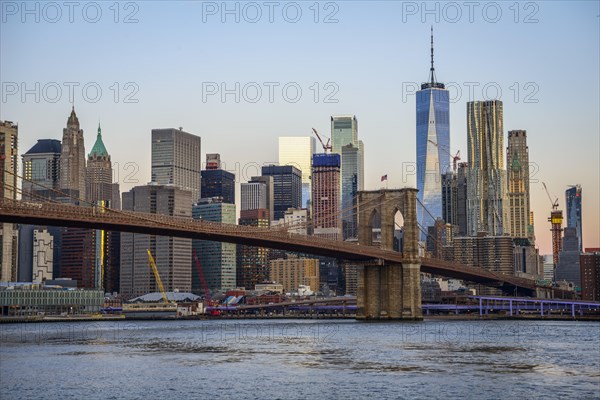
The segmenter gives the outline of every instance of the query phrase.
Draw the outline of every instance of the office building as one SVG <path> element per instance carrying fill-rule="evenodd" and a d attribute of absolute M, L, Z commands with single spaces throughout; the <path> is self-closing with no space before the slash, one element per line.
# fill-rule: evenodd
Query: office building
<path fill-rule="evenodd" d="M 0 121 L 0 198 L 17 200 L 18 150 L 18 126 L 10 121 Z M 16 224 L 4 223 L 0 223 L 0 281 L 17 281 L 18 254 L 18 230 Z"/>
<path fill-rule="evenodd" d="M 507 195 L 508 199 L 510 232 L 512 237 L 522 239 L 527 238 L 532 245 L 534 242 L 534 229 L 533 224 L 530 224 L 530 190 L 529 167 L 529 156 L 527 142 L 527 134 L 525 130 L 513 130 L 508 132 L 507 163 L 507 168 L 508 190 Z"/>
<path fill-rule="evenodd" d="M 312 207 L 313 205 L 312 214 L 314 231 L 313 235 L 321 237 L 336 240 L 342 240 L 340 204 L 340 158 L 339 154 L 332 153 L 330 154 L 317 154 L 313 155 L 312 171 Z"/>
<path fill-rule="evenodd" d="M 542 256 L 543 264 L 543 278 L 546 282 L 550 282 L 550 283 L 554 281 L 554 260 L 552 254 L 547 254 Z"/>
<path fill-rule="evenodd" d="M 60 161 L 60 188 L 67 198 L 67 202 L 75 203 L 86 199 L 85 171 L 86 167 L 86 162 L 83 131 L 80 127 L 79 121 L 73 107 L 70 115 L 67 121 L 67 127 L 63 129 L 63 134 Z"/>
<path fill-rule="evenodd" d="M 58 190 L 60 189 L 60 159 L 62 150 L 61 141 L 54 139 L 39 139 L 35 145 L 22 155 L 23 172 L 22 195 L 22 200 L 32 200 L 55 199 Z"/>
<path fill-rule="evenodd" d="M 244 245 L 237 245 L 237 266 L 236 270 L 237 280 L 237 287 L 244 288 L 247 290 L 253 289 L 256 285 L 269 279 L 269 248 Z M 242 210 L 240 214 L 239 225 L 244 226 L 250 226 L 264 228 L 268 228 L 269 224 L 268 209 L 258 209 Z"/>
<path fill-rule="evenodd" d="M 170 129 L 152 129 L 152 138 L 151 175 L 152 181 L 160 185 L 174 185 L 184 190 L 192 192 L 192 201 L 196 201 L 200 198 L 201 160 L 201 138 L 180 129 L 168 128 Z"/>
<path fill-rule="evenodd" d="M 309 226 L 309 214 L 307 209 L 288 209 L 284 214 L 284 218 L 272 222 L 271 226 L 275 229 L 280 227 L 284 227 L 287 232 L 295 234 L 304 235 L 309 235 L 312 231 L 311 226 Z"/>
<path fill-rule="evenodd" d="M 564 233 L 561 251 L 559 253 L 559 260 L 555 270 L 555 277 L 556 281 L 563 281 L 572 282 L 576 289 L 581 287 L 580 252 L 576 228 L 565 228 Z"/>
<path fill-rule="evenodd" d="M 281 166 L 270 165 L 262 167 L 262 177 L 268 176 L 273 178 L 273 207 L 274 211 L 273 216 L 273 220 L 277 220 L 283 218 L 286 210 L 290 208 L 302 208 L 302 178 L 301 171 L 297 168 L 293 166 Z"/>
<path fill-rule="evenodd" d="M 514 262 L 513 242 L 511 237 L 507 236 L 490 236 L 482 232 L 478 236 L 472 237 L 454 237 L 452 243 L 444 248 L 444 255 L 445 259 L 454 261 L 463 265 L 487 269 L 494 272 L 513 276 L 514 272 L 513 262 Z"/>
<path fill-rule="evenodd" d="M 120 278 L 120 290 L 125 299 L 137 297 L 150 292 L 158 292 L 158 287 L 149 263 L 147 249 L 151 252 L 155 260 L 157 268 L 166 291 L 174 291 L 189 292 L 191 288 L 192 239 L 121 232 L 120 253 L 121 265 Z M 190 218 L 192 214 L 192 192 L 170 185 L 152 185 L 136 186 L 128 192 L 123 193 L 123 210 Z"/>
<path fill-rule="evenodd" d="M 578 240 L 579 251 L 583 251 L 582 224 L 582 189 L 581 185 L 574 185 L 565 191 L 566 197 L 566 207 L 567 227 L 575 229 Z"/>
<path fill-rule="evenodd" d="M 267 184 L 264 182 L 249 182 L 247 183 L 241 183 L 240 188 L 241 207 L 241 211 L 261 209 L 267 209 Z M 268 209 L 267 212 L 268 215 Z"/>
<path fill-rule="evenodd" d="M 503 124 L 503 103 L 497 99 L 489 101 L 473 101 L 467 103 L 467 125 L 468 161 L 469 169 L 467 186 L 468 192 L 467 208 L 468 212 L 468 235 L 475 236 L 480 232 L 486 232 L 491 236 L 510 235 L 509 210 L 507 199 L 507 178 L 504 165 Z"/>
<path fill-rule="evenodd" d="M 266 202 L 265 207 L 268 212 L 269 221 L 272 223 L 274 214 L 274 181 L 272 176 L 256 176 L 251 178 L 248 183 L 251 184 L 259 183 L 265 186 L 266 192 Z M 244 203 L 242 200 L 242 206 Z M 251 209 L 250 207 L 245 209 Z M 246 205 L 249 207 L 249 204 Z"/>
<path fill-rule="evenodd" d="M 357 236 L 356 228 L 357 224 L 356 203 L 356 193 L 364 189 L 364 145 L 362 141 L 358 139 L 358 124 L 356 116 L 349 115 L 331 116 L 331 129 L 332 153 L 339 154 L 341 159 L 340 170 L 340 195 L 343 225 L 343 239 L 353 238 Z"/>
<path fill-rule="evenodd" d="M 446 223 L 453 225 L 457 225 L 457 215 L 458 193 L 458 185 L 457 174 L 453 172 L 447 172 L 442 175 L 442 220 Z"/>
<path fill-rule="evenodd" d="M 22 199 L 26 201 L 43 201 L 47 199 L 51 201 L 59 198 L 60 182 L 60 171 L 61 165 L 60 160 L 62 149 L 60 140 L 52 139 L 39 139 L 35 145 L 22 155 L 23 176 L 22 187 Z M 20 225 L 19 229 L 18 280 L 23 283 L 32 281 L 34 264 L 33 260 L 34 230 L 39 229 L 45 229 L 53 238 L 53 275 L 58 276 L 59 272 L 61 255 L 61 228 L 50 226 L 46 228 L 29 225 Z"/>
<path fill-rule="evenodd" d="M 102 139 L 101 127 L 99 123 L 98 128 L 96 141 L 88 156 L 86 172 L 86 194 L 88 202 L 93 203 L 105 202 L 112 209 L 113 194 L 112 192 L 115 187 L 112 182 L 113 178 L 113 173 L 111 159 Z"/>
<path fill-rule="evenodd" d="M 450 131 L 449 92 L 443 83 L 437 81 L 434 67 L 433 50 L 433 29 L 431 35 L 431 56 L 429 77 L 428 82 L 423 83 L 416 96 L 416 150 L 418 199 L 422 205 L 417 205 L 417 216 L 418 222 L 425 230 L 429 226 L 433 226 L 436 219 L 443 217 L 442 206 L 442 175 L 450 171 Z M 425 240 L 422 234 L 421 240 Z"/>
<path fill-rule="evenodd" d="M 236 288 L 236 244 L 222 242 L 199 240 L 194 239 L 192 243 L 194 253 L 200 264 L 193 267 L 192 274 L 192 293 L 204 293 L 206 289 L 213 290 L 227 290 Z M 215 198 L 204 198 L 192 207 L 192 218 L 197 219 L 235 225 L 236 221 L 236 205 L 224 202 L 219 196 Z M 207 288 L 204 287 L 203 279 Z"/>
<path fill-rule="evenodd" d="M 220 154 L 207 154 L 207 168 L 210 167 L 211 169 L 202 170 L 201 175 L 201 198 L 205 199 L 210 198 L 221 198 L 224 203 L 233 204 L 235 203 L 235 176 L 233 173 L 220 169 Z"/>
<path fill-rule="evenodd" d="M 310 286 L 311 291 L 318 291 L 320 286 L 319 275 L 319 259 L 299 258 L 293 255 L 288 255 L 287 259 L 281 258 L 270 261 L 270 276 L 269 280 L 283 285 L 285 293 L 289 293 L 296 292 L 300 285 Z"/>
<path fill-rule="evenodd" d="M 53 237 L 47 230 L 37 229 L 33 231 L 33 242 L 32 257 L 33 261 L 32 276 L 31 282 L 40 282 L 53 279 Z"/>
<path fill-rule="evenodd" d="M 582 300 L 600 302 L 600 249 L 586 249 L 586 251 L 580 255 L 581 296 Z"/>
<path fill-rule="evenodd" d="M 302 203 L 301 207 L 310 207 L 309 204 L 311 193 L 311 168 L 312 156 L 315 152 L 316 143 L 314 137 L 308 136 L 294 137 L 279 137 L 278 142 L 278 162 L 280 166 L 293 166 L 301 171 L 302 179 Z"/>
<path fill-rule="evenodd" d="M 341 210 L 343 241 L 352 238 L 357 238 L 358 232 L 358 213 L 357 192 L 359 191 L 360 173 L 361 154 L 359 148 L 351 144 L 342 146 L 341 152 L 341 167 L 340 171 L 341 177 Z"/>

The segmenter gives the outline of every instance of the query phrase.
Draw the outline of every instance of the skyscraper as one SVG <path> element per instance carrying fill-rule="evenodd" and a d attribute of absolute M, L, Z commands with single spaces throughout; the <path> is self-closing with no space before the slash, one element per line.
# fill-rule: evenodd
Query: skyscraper
<path fill-rule="evenodd" d="M 576 229 L 575 230 L 578 240 L 579 252 L 583 251 L 582 228 L 582 189 L 581 185 L 574 185 L 566 190 L 566 203 L 567 223 L 567 227 Z"/>
<path fill-rule="evenodd" d="M 63 129 L 63 133 L 60 162 L 60 189 L 69 197 L 67 202 L 76 202 L 77 199 L 86 200 L 85 170 L 86 168 L 86 163 L 83 131 L 80 127 L 79 121 L 73 107 L 67 122 L 67 127 Z"/>
<path fill-rule="evenodd" d="M 468 235 L 475 236 L 479 232 L 485 231 L 491 236 L 501 236 L 510 233 L 508 205 L 506 194 L 507 190 L 506 172 L 504 168 L 503 123 L 503 104 L 499 99 L 489 101 L 472 101 L 467 104 L 468 163 L 469 167 L 468 180 Z"/>
<path fill-rule="evenodd" d="M 314 231 L 314 235 L 335 240 L 342 240 L 341 223 L 342 219 L 340 213 L 340 158 L 339 154 L 331 153 L 333 154 L 317 154 L 313 155 L 312 171 L 312 188 L 313 196 L 312 209 Z"/>
<path fill-rule="evenodd" d="M 180 129 L 168 128 L 170 129 L 152 129 L 152 144 L 151 171 L 152 181 L 160 185 L 175 185 L 184 190 L 188 190 L 192 192 L 192 201 L 197 201 L 200 197 L 201 151 L 201 138 Z"/>
<path fill-rule="evenodd" d="M 219 154 L 207 154 L 207 169 L 201 171 L 201 198 L 221 198 L 224 203 L 235 204 L 235 176 L 233 173 L 221 169 Z"/>
<path fill-rule="evenodd" d="M 244 245 L 241 244 L 237 246 L 237 267 L 236 265 L 237 286 L 245 288 L 247 290 L 253 290 L 255 285 L 269 279 L 269 248 Z M 240 214 L 239 225 L 269 228 L 268 209 L 254 209 L 242 210 Z"/>
<path fill-rule="evenodd" d="M 17 196 L 18 152 L 18 126 L 10 121 L 0 121 L 0 197 L 15 200 Z M 4 223 L 0 223 L 0 281 L 17 281 L 18 254 L 18 232 L 16 224 Z"/>
<path fill-rule="evenodd" d="M 357 198 L 357 193 L 359 190 L 360 172 L 358 167 L 361 162 L 361 154 L 359 148 L 351 144 L 342 146 L 341 153 L 341 209 L 343 240 L 351 238 L 357 238 L 358 221 Z"/>
<path fill-rule="evenodd" d="M 88 156 L 86 172 L 86 193 L 87 201 L 94 203 L 104 201 L 108 203 L 112 202 L 113 196 L 112 191 L 114 187 L 112 183 L 113 176 L 112 169 L 111 158 L 107 151 L 102 139 L 100 123 L 98 127 L 96 142 Z"/>
<path fill-rule="evenodd" d="M 559 254 L 559 261 L 555 270 L 555 279 L 558 281 L 565 280 L 574 284 L 576 288 L 581 288 L 581 282 L 580 257 L 579 245 L 576 230 L 575 228 L 564 228 L 563 246 Z"/>
<path fill-rule="evenodd" d="M 256 183 L 260 183 L 265 185 L 266 191 L 266 203 L 265 207 L 268 212 L 268 217 L 270 222 L 274 220 L 274 181 L 273 176 L 256 176 L 251 178 L 249 182 L 251 184 Z M 244 204 L 242 200 L 242 205 Z"/>
<path fill-rule="evenodd" d="M 121 259 L 120 284 L 121 294 L 127 299 L 158 291 L 158 287 L 150 266 L 147 251 L 150 250 L 155 260 L 165 290 L 170 291 L 177 289 L 183 292 L 189 292 L 191 288 L 191 263 L 192 239 L 122 232 L 121 237 L 120 255 Z M 151 184 L 143 186 L 136 186 L 128 192 L 123 193 L 123 210 L 134 211 L 191 218 L 192 213 L 192 196 L 191 191 L 182 190 L 174 186 L 168 186 Z"/>
<path fill-rule="evenodd" d="M 508 204 L 510 215 L 509 222 L 511 235 L 515 238 L 527 238 L 533 245 L 534 235 L 533 225 L 530 224 L 530 194 L 529 171 L 529 158 L 527 142 L 527 135 L 525 130 L 513 130 L 508 132 L 507 162 L 508 192 Z"/>
<path fill-rule="evenodd" d="M 315 152 L 315 138 L 310 136 L 303 136 L 299 137 L 279 137 L 278 141 L 279 147 L 278 151 L 279 157 L 278 161 L 280 166 L 289 165 L 296 167 L 301 171 L 302 177 L 302 207 L 307 207 L 310 200 L 311 192 L 311 178 L 310 180 L 312 156 Z"/>
<path fill-rule="evenodd" d="M 54 139 L 39 139 L 35 145 L 24 154 L 22 155 L 23 171 L 23 177 L 22 188 L 23 192 L 22 196 L 23 200 L 38 200 L 42 198 L 52 199 L 56 198 L 56 193 L 51 190 L 60 190 L 60 169 L 61 141 Z"/>
<path fill-rule="evenodd" d="M 224 290 L 236 288 L 236 244 L 215 241 L 197 240 L 193 239 L 192 243 L 193 249 L 199 262 L 199 266 L 195 265 L 192 271 L 192 289 L 197 293 L 203 293 L 202 280 L 199 274 L 198 268 L 201 268 L 208 289 L 213 290 Z M 202 198 L 200 202 L 192 207 L 192 218 L 235 225 L 236 221 L 236 209 L 235 204 L 226 203 L 220 198 Z"/>
<path fill-rule="evenodd" d="M 111 158 L 103 142 L 101 128 L 99 122 L 96 141 L 88 156 L 86 172 L 86 191 L 87 201 L 95 204 L 99 204 L 112 209 L 120 209 L 120 202 L 115 204 L 119 196 L 119 184 L 112 182 L 113 174 Z M 94 259 L 96 275 L 96 287 L 102 287 L 108 292 L 118 291 L 119 269 L 120 261 L 119 257 L 120 247 L 120 232 L 96 230 L 95 234 Z"/>
<path fill-rule="evenodd" d="M 261 209 L 267 209 L 267 185 L 263 182 L 249 182 L 247 183 L 243 183 L 240 185 L 241 193 L 241 211 Z M 268 214 L 266 219 L 268 220 Z"/>
<path fill-rule="evenodd" d="M 364 145 L 362 141 L 358 139 L 358 124 L 356 116 L 347 115 L 343 116 L 331 116 L 331 123 L 332 152 L 340 155 L 341 162 L 340 167 L 340 186 L 341 193 L 340 197 L 342 210 L 346 211 L 343 218 L 346 222 L 347 229 L 344 234 L 344 238 L 356 237 L 353 227 L 357 224 L 351 213 L 356 211 L 348 208 L 353 206 L 352 203 L 357 191 L 364 190 Z M 344 159 L 345 152 L 348 159 Z"/>
<path fill-rule="evenodd" d="M 442 217 L 442 175 L 450 171 L 450 137 L 449 92 L 443 83 L 437 82 L 434 68 L 433 49 L 433 28 L 431 34 L 431 63 L 429 77 L 429 81 L 421 85 L 421 90 L 417 91 L 416 100 L 416 151 L 418 200 L 423 204 L 417 206 L 417 220 L 423 229 L 434 225 L 436 219 Z"/>
<path fill-rule="evenodd" d="M 60 171 L 61 141 L 54 139 L 39 139 L 35 145 L 22 155 L 23 174 L 22 189 L 22 199 L 28 201 L 41 201 L 45 199 L 56 200 L 60 187 Z M 24 282 L 32 281 L 34 272 L 34 241 L 36 232 L 42 232 L 43 228 L 27 225 L 19 225 L 19 281 Z M 61 227 L 48 226 L 47 231 L 53 238 L 51 245 L 53 256 L 45 258 L 53 261 L 53 268 L 51 276 L 58 276 L 60 270 L 62 246 L 61 241 Z"/>
<path fill-rule="evenodd" d="M 269 165 L 262 167 L 262 176 L 269 176 L 273 178 L 274 215 L 272 220 L 276 220 L 284 218 L 285 211 L 290 208 L 302 208 L 302 178 L 301 171 L 297 168 L 293 166 L 281 166 Z"/>

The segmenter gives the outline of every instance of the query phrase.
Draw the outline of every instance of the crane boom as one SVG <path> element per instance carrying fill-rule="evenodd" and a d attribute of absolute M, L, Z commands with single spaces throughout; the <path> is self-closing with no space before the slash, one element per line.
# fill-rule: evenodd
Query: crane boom
<path fill-rule="evenodd" d="M 542 184 L 550 202 L 552 206 L 552 209 L 555 210 L 558 208 L 558 196 L 553 202 L 552 197 L 545 183 L 543 181 Z"/>
<path fill-rule="evenodd" d="M 147 249 L 148 256 L 150 265 L 153 271 L 158 287 L 163 299 L 164 303 L 167 304 L 169 303 L 168 298 L 164 289 L 164 287 L 161 279 L 156 265 L 153 257 L 149 249 Z"/>
<path fill-rule="evenodd" d="M 332 147 L 330 143 L 330 138 L 327 139 L 327 143 L 324 143 L 321 137 L 318 133 L 315 128 L 312 128 L 312 130 L 315 134 L 317 138 L 321 144 L 323 148 L 325 153 L 332 150 Z"/>

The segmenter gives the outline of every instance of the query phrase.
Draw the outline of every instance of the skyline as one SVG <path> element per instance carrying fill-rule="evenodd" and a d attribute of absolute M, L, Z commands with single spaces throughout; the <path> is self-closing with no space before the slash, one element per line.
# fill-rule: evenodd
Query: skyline
<path fill-rule="evenodd" d="M 19 123 L 19 155 L 24 154 L 39 139 L 60 139 L 71 105 L 65 95 L 56 103 L 32 101 L 32 94 L 22 103 L 18 95 L 7 95 L 7 83 L 60 82 L 99 82 L 104 93 L 98 104 L 75 99 L 75 106 L 84 134 L 87 154 L 94 142 L 98 120 L 102 123 L 103 138 L 114 165 L 118 164 L 121 192 L 150 181 L 150 129 L 179 127 L 202 138 L 202 161 L 206 153 L 220 153 L 225 167 L 263 165 L 277 162 L 278 136 L 310 136 L 312 126 L 327 136 L 330 115 L 355 114 L 361 125 L 361 138 L 365 143 L 365 189 L 378 189 L 381 175 L 388 175 L 389 187 L 416 186 L 415 174 L 402 178 L 402 163 L 415 163 L 415 95 L 404 96 L 403 90 L 428 79 L 430 21 L 411 18 L 394 26 L 394 11 L 401 11 L 402 3 L 380 4 L 376 17 L 381 19 L 375 27 L 374 11 L 357 3 L 339 3 L 338 23 L 326 25 L 303 20 L 297 25 L 281 22 L 261 24 L 201 22 L 201 14 L 182 15 L 183 7 L 200 7 L 200 3 L 175 4 L 158 14 L 154 3 L 139 3 L 138 24 L 126 25 L 103 20 L 98 24 L 23 24 L 3 15 L 1 36 L 2 106 L 0 119 Z M 561 210 L 566 211 L 564 191 L 570 183 L 583 185 L 584 247 L 597 247 L 600 240 L 599 221 L 598 96 L 598 4 L 578 3 L 578 9 L 565 3 L 539 4 L 538 24 L 513 23 L 511 14 L 496 24 L 482 22 L 434 23 L 437 79 L 442 82 L 498 82 L 503 91 L 505 146 L 508 130 L 527 129 L 531 163 L 536 166 L 532 172 L 531 203 L 535 216 L 536 242 L 543 254 L 551 254 L 550 225 L 546 220 L 551 208 L 540 181 L 546 181 L 553 196 L 558 197 Z M 201 83 L 240 82 L 298 82 L 304 91 L 299 103 L 290 103 L 276 97 L 273 103 L 263 100 L 256 103 L 212 100 L 202 101 Z M 165 51 L 162 59 L 153 49 L 141 49 L 137 55 L 125 58 L 124 53 L 146 34 L 152 36 L 157 17 L 168 20 L 174 14 L 178 15 L 178 32 L 168 38 L 178 40 L 182 49 L 170 48 L 164 35 L 159 43 Z M 451 147 L 466 159 L 466 101 L 484 98 L 465 98 L 450 103 Z M 195 60 L 193 37 L 185 41 L 184 33 L 200 34 L 209 32 L 223 33 L 216 40 L 201 43 L 219 57 Z M 138 103 L 113 102 L 110 86 L 117 81 L 123 97 L 125 82 L 136 82 Z M 331 53 L 331 43 L 337 44 L 335 57 L 347 50 L 347 70 L 318 60 Z M 54 54 L 48 55 L 49 44 L 62 38 L 84 45 L 80 52 L 71 53 L 71 46 L 53 47 Z M 161 73 L 161 64 L 174 69 L 166 88 L 153 79 L 152 73 Z M 336 83 L 338 103 L 323 103 L 326 82 Z M 139 168 L 133 182 L 125 182 L 127 162 L 135 162 Z M 526 83 L 533 82 L 539 90 L 532 99 L 538 103 L 525 102 Z M 109 48 L 114 31 L 133 35 Z M 309 86 L 319 81 L 321 101 L 314 103 Z M 502 33 L 501 44 L 484 34 L 471 37 L 471 30 L 495 35 Z M 235 175 L 239 184 L 260 173 L 254 170 L 243 176 Z M 56 64 L 43 66 L 34 59 L 52 57 Z M 263 40 L 253 55 L 248 46 L 254 40 Z M 513 82 L 518 82 L 520 101 L 514 102 Z M 171 63 L 178 54 L 193 57 L 180 63 Z M 360 29 L 362 36 L 352 32 L 353 23 L 372 30 Z M 109 33 L 104 39 L 89 39 L 100 32 Z M 77 27 L 78 36 L 69 36 L 68 27 Z M 474 52 L 481 56 L 466 62 L 462 60 Z M 189 25 L 198 17 L 197 31 Z M 299 32 L 307 37 L 306 42 L 296 37 Z M 280 33 L 280 37 L 272 37 L 272 29 Z M 557 160 L 569 161 L 569 169 Z M 573 77 L 587 77 L 581 83 Z M 401 40 L 410 32 L 410 41 Z M 11 33 L 20 38 L 11 42 Z M 286 39 L 296 46 L 285 46 Z M 392 34 L 382 34 L 389 27 Z"/>

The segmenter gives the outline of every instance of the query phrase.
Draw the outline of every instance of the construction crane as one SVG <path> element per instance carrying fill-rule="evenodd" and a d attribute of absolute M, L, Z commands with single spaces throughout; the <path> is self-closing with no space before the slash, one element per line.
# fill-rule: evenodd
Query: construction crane
<path fill-rule="evenodd" d="M 152 269 L 160 292 L 162 296 L 163 300 L 165 304 L 169 304 L 168 298 L 164 289 L 164 287 L 157 268 L 156 264 L 152 255 L 149 249 L 147 249 L 147 252 L 149 260 L 150 265 Z"/>
<path fill-rule="evenodd" d="M 460 154 L 460 150 L 457 151 L 456 155 L 453 156 L 448 149 L 445 148 L 445 146 L 440 146 L 435 142 L 431 140 L 427 140 L 433 144 L 437 147 L 442 149 L 445 152 L 452 158 L 453 162 L 453 170 L 456 174 L 457 168 L 457 162 L 461 160 Z"/>
<path fill-rule="evenodd" d="M 332 150 L 332 146 L 330 143 L 331 138 L 327 138 L 327 143 L 324 143 L 321 137 L 318 133 L 315 128 L 312 128 L 312 130 L 318 139 L 321 144 L 323 148 L 325 153 L 327 153 L 331 151 Z"/>
<path fill-rule="evenodd" d="M 545 183 L 541 182 L 552 206 L 552 210 L 550 216 L 548 220 L 551 224 L 552 239 L 553 259 L 554 266 L 558 265 L 559 252 L 562 248 L 562 231 L 563 215 L 562 210 L 558 210 L 558 197 L 553 201 L 550 193 Z"/>
<path fill-rule="evenodd" d="M 556 210 L 558 207 L 558 196 L 553 202 L 552 197 L 545 183 L 543 181 L 542 184 L 550 202 L 552 206 L 552 210 Z"/>

